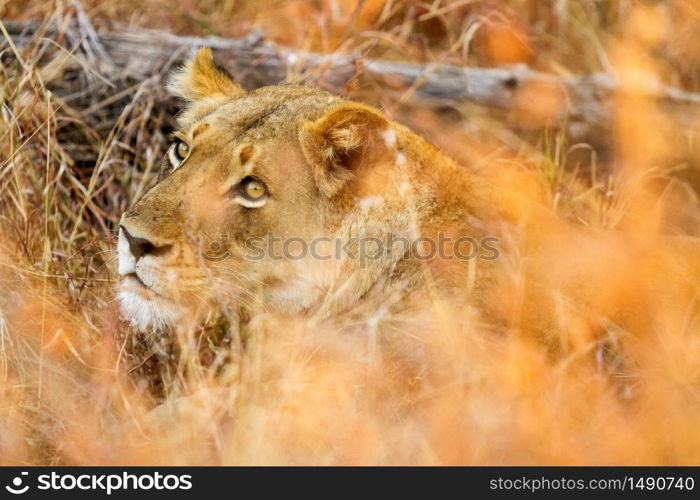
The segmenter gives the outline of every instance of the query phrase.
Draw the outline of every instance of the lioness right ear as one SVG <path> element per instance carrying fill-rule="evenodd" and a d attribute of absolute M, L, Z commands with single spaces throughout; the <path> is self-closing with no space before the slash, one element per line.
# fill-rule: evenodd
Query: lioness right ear
<path fill-rule="evenodd" d="M 190 102 L 213 97 L 221 97 L 228 98 L 237 96 L 245 92 L 225 70 L 216 65 L 213 60 L 213 55 L 210 48 L 200 48 L 194 58 L 188 61 L 182 68 L 175 72 L 169 81 L 167 87 L 172 94 Z"/>
<path fill-rule="evenodd" d="M 320 191 L 328 197 L 332 197 L 365 165 L 369 165 L 386 152 L 389 146 L 386 134 L 390 132 L 390 123 L 381 113 L 367 106 L 354 103 L 346 103 L 337 107 L 316 121 L 307 123 L 300 131 L 300 141 L 304 154 L 312 166 L 315 179 Z"/>

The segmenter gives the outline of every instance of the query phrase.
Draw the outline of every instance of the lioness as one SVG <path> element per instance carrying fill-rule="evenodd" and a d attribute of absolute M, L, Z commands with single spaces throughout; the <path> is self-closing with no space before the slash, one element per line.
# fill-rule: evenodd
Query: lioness
<path fill-rule="evenodd" d="M 491 190 L 429 143 L 372 107 L 351 102 L 316 88 L 286 84 L 270 86 L 247 92 L 213 62 L 211 50 L 203 49 L 171 79 L 168 90 L 187 101 L 165 160 L 162 179 L 121 218 L 118 243 L 120 286 L 118 296 L 125 316 L 139 329 L 162 329 L 187 319 L 195 321 L 208 311 L 243 303 L 261 303 L 269 312 L 290 313 L 309 311 L 336 313 L 373 298 L 390 308 L 407 307 L 418 289 L 448 290 L 472 280 L 498 251 L 489 223 Z"/>
<path fill-rule="evenodd" d="M 118 296 L 125 317 L 140 330 L 165 330 L 172 325 L 195 324 L 210 314 L 249 316 L 259 309 L 281 315 L 310 312 L 324 317 L 363 307 L 368 311 L 413 310 L 438 296 L 467 301 L 491 324 L 508 331 L 524 331 L 544 338 L 549 346 L 594 345 L 614 332 L 657 334 L 664 318 L 684 316 L 675 310 L 695 310 L 700 274 L 697 240 L 678 241 L 588 230 L 564 222 L 545 206 L 512 196 L 483 175 L 458 165 L 432 145 L 372 107 L 355 103 L 315 88 L 293 85 L 275 85 L 247 92 L 213 62 L 211 50 L 203 49 L 172 78 L 168 89 L 186 101 L 158 183 L 121 218 L 118 243 L 120 286 Z"/>

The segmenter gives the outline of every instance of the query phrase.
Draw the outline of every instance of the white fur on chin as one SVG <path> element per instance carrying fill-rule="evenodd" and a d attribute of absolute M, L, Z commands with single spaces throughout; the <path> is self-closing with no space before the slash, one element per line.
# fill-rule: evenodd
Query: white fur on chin
<path fill-rule="evenodd" d="M 145 298 L 136 292 L 126 289 L 120 289 L 117 295 L 123 315 L 135 328 L 142 332 L 163 330 L 173 326 L 182 316 L 183 310 L 171 302 L 166 300 Z"/>

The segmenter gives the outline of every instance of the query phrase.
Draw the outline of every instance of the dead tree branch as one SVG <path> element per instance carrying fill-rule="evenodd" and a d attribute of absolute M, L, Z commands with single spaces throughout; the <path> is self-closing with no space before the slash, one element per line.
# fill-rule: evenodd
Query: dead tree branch
<path fill-rule="evenodd" d="M 501 110 L 527 112 L 536 104 L 531 101 L 544 92 L 555 96 L 561 103 L 554 119 L 565 125 L 569 134 L 576 139 L 584 139 L 594 134 L 611 132 L 612 98 L 619 92 L 633 92 L 658 101 L 683 123 L 691 123 L 699 116 L 700 96 L 677 88 L 650 85 L 636 88 L 623 88 L 611 75 L 602 73 L 583 76 L 560 77 L 532 70 L 524 66 L 497 68 L 479 68 L 450 65 L 422 65 L 395 61 L 363 59 L 353 54 L 322 54 L 290 50 L 265 41 L 262 33 L 254 32 L 245 38 L 233 39 L 213 37 L 183 37 L 159 31 L 128 29 L 119 32 L 97 33 L 90 29 L 80 43 L 90 42 L 95 48 L 94 53 L 104 54 L 104 71 L 118 69 L 122 75 L 141 80 L 165 71 L 190 55 L 198 47 L 207 46 L 215 50 L 220 61 L 249 89 L 289 79 L 341 91 L 351 79 L 359 74 L 373 78 L 406 98 L 406 89 L 410 89 L 410 97 L 431 105 L 442 106 L 467 102 Z M 4 24 L 15 44 L 21 47 L 33 42 L 40 24 L 8 22 Z M 533 95 L 523 89 L 540 89 Z"/>

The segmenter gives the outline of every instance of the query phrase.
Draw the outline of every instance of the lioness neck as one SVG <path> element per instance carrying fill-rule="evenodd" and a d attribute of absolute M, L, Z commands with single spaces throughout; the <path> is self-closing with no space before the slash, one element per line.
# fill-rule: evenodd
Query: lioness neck
<path fill-rule="evenodd" d="M 384 145 L 368 164 L 361 165 L 348 190 L 341 192 L 333 201 L 334 212 L 327 215 L 332 234 L 342 240 L 355 239 L 358 252 L 340 265 L 321 308 L 330 313 L 337 313 L 355 304 L 380 301 L 401 308 L 429 280 L 438 286 L 464 283 L 468 271 L 465 262 L 448 261 L 435 245 L 448 238 L 451 242 L 461 237 L 482 237 L 486 232 L 488 214 L 483 213 L 490 190 L 468 169 L 459 165 L 432 145 L 403 126 L 393 123 L 383 134 Z M 372 295 L 376 301 L 367 301 Z"/>

